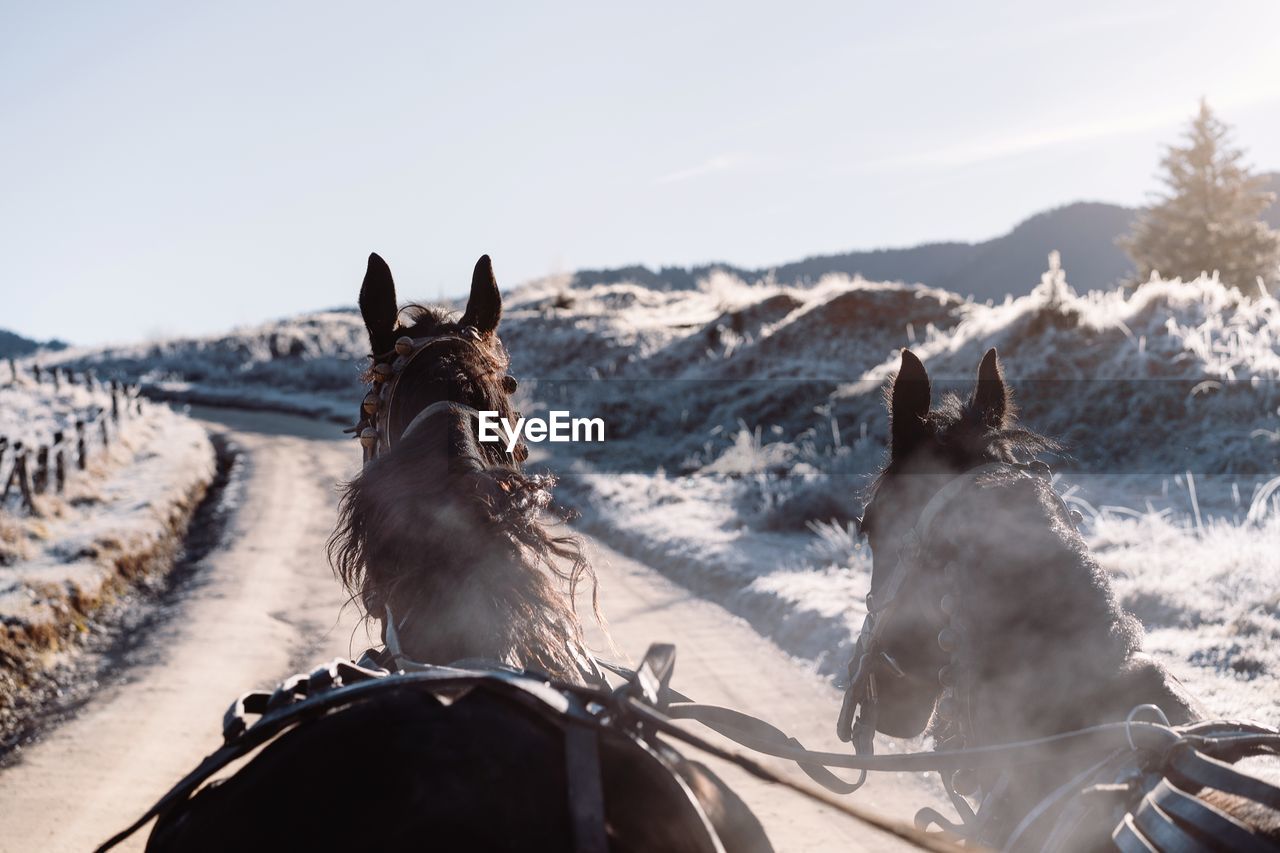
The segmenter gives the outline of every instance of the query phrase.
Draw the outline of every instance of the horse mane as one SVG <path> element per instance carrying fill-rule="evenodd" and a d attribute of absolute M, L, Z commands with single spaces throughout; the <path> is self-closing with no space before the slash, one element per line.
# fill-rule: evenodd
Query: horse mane
<path fill-rule="evenodd" d="M 389 607 L 407 655 L 426 662 L 444 663 L 465 658 L 490 658 L 570 680 L 580 679 L 577 652 L 584 638 L 574 599 L 582 581 L 591 582 L 593 611 L 599 620 L 596 577 L 577 536 L 552 531 L 544 519 L 553 508 L 554 476 L 526 474 L 499 446 L 476 443 L 469 423 L 458 423 L 453 414 L 434 418 L 370 462 L 359 475 L 343 486 L 337 525 L 327 544 L 331 566 L 365 619 L 385 619 Z M 447 398 L 506 416 L 515 414 L 502 382 L 510 359 L 495 334 L 474 343 L 446 349 L 433 362 L 429 381 L 445 383 Z M 458 325 L 447 311 L 420 305 L 401 308 L 397 332 L 414 338 L 456 331 Z M 397 433 L 430 401 L 417 383 L 401 384 L 393 425 Z"/>

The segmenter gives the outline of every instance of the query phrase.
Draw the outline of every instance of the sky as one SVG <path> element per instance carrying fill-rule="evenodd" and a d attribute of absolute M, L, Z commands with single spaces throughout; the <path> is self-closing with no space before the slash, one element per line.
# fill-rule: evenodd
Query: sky
<path fill-rule="evenodd" d="M 1272 0 L 1074 2 L 584 3 L 74 2 L 0 2 L 0 328 L 87 344 L 213 332 L 306 310 L 354 304 L 370 250 L 389 260 L 403 298 L 432 299 L 465 293 L 474 259 L 489 252 L 502 286 L 586 267 L 723 262 L 759 268 L 820 253 L 997 236 L 1034 212 L 1080 199 L 1141 205 L 1156 188 L 1159 156 L 1206 96 L 1259 170 L 1280 170 L 1280 4 Z"/>

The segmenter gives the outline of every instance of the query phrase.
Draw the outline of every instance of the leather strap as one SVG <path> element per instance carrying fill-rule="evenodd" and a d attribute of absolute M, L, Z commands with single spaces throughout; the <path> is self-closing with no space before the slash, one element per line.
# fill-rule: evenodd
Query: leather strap
<path fill-rule="evenodd" d="M 1205 787 L 1223 791 L 1280 811 L 1280 789 L 1264 780 L 1241 772 L 1229 764 L 1210 757 L 1185 746 L 1179 746 L 1167 768 L 1169 777 L 1183 789 L 1193 792 Z"/>
<path fill-rule="evenodd" d="M 577 853 L 608 853 L 609 849 L 597 726 L 574 720 L 565 727 L 564 739 L 569 811 L 573 830 L 574 848 Z"/>
<path fill-rule="evenodd" d="M 425 422 L 431 418 L 443 412 L 454 411 L 464 412 L 475 419 L 479 419 L 479 411 L 468 405 L 449 400 L 442 400 L 429 405 L 417 414 L 401 433 L 397 441 L 402 441 Z"/>
<path fill-rule="evenodd" d="M 1161 780 L 1144 799 L 1144 804 L 1149 802 L 1182 826 L 1204 840 L 1211 849 L 1219 851 L 1235 851 L 1239 853 L 1276 853 L 1277 845 L 1256 834 L 1251 828 L 1214 806 L 1172 787 L 1167 780 Z"/>

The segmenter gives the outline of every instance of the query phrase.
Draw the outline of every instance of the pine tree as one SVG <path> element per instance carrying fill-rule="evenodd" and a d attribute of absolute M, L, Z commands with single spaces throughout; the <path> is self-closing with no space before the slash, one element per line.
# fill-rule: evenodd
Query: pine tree
<path fill-rule="evenodd" d="M 1132 233 L 1121 243 L 1137 266 L 1142 281 L 1156 272 L 1165 277 L 1194 278 L 1204 272 L 1218 271 L 1221 280 L 1247 293 L 1260 295 L 1259 278 L 1265 289 L 1280 280 L 1280 232 L 1272 231 L 1260 218 L 1275 196 L 1264 189 L 1266 178 L 1253 175 L 1242 161 L 1244 152 L 1231 146 L 1229 127 L 1215 117 L 1204 100 L 1185 135 L 1185 146 L 1170 146 L 1162 162 L 1167 192 L 1140 216 Z"/>

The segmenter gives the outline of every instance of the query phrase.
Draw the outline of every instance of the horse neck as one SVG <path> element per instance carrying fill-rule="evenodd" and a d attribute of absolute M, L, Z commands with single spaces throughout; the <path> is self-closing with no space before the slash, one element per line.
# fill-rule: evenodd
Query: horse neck
<path fill-rule="evenodd" d="M 1056 508 L 1050 485 L 1038 480 L 1023 480 L 1016 483 L 980 490 L 961 512 L 951 512 L 944 525 L 948 541 L 956 543 L 952 554 L 954 589 L 958 604 L 955 619 L 961 640 L 956 657 L 964 676 L 970 745 L 1041 736 L 1098 722 L 1090 718 L 1097 696 L 1107 691 L 1122 672 L 1135 643 L 1132 622 L 1120 609 L 1104 572 L 1088 553 L 1083 541 Z"/>
<path fill-rule="evenodd" d="M 496 521 L 492 530 L 479 531 L 470 543 L 456 543 L 431 558 L 442 562 L 420 574 L 421 580 L 405 595 L 404 614 L 395 613 L 404 654 L 419 662 L 446 664 L 465 659 L 486 661 L 539 670 L 561 678 L 576 679 L 579 673 L 570 650 L 576 639 L 577 619 L 545 573 L 510 542 Z"/>

